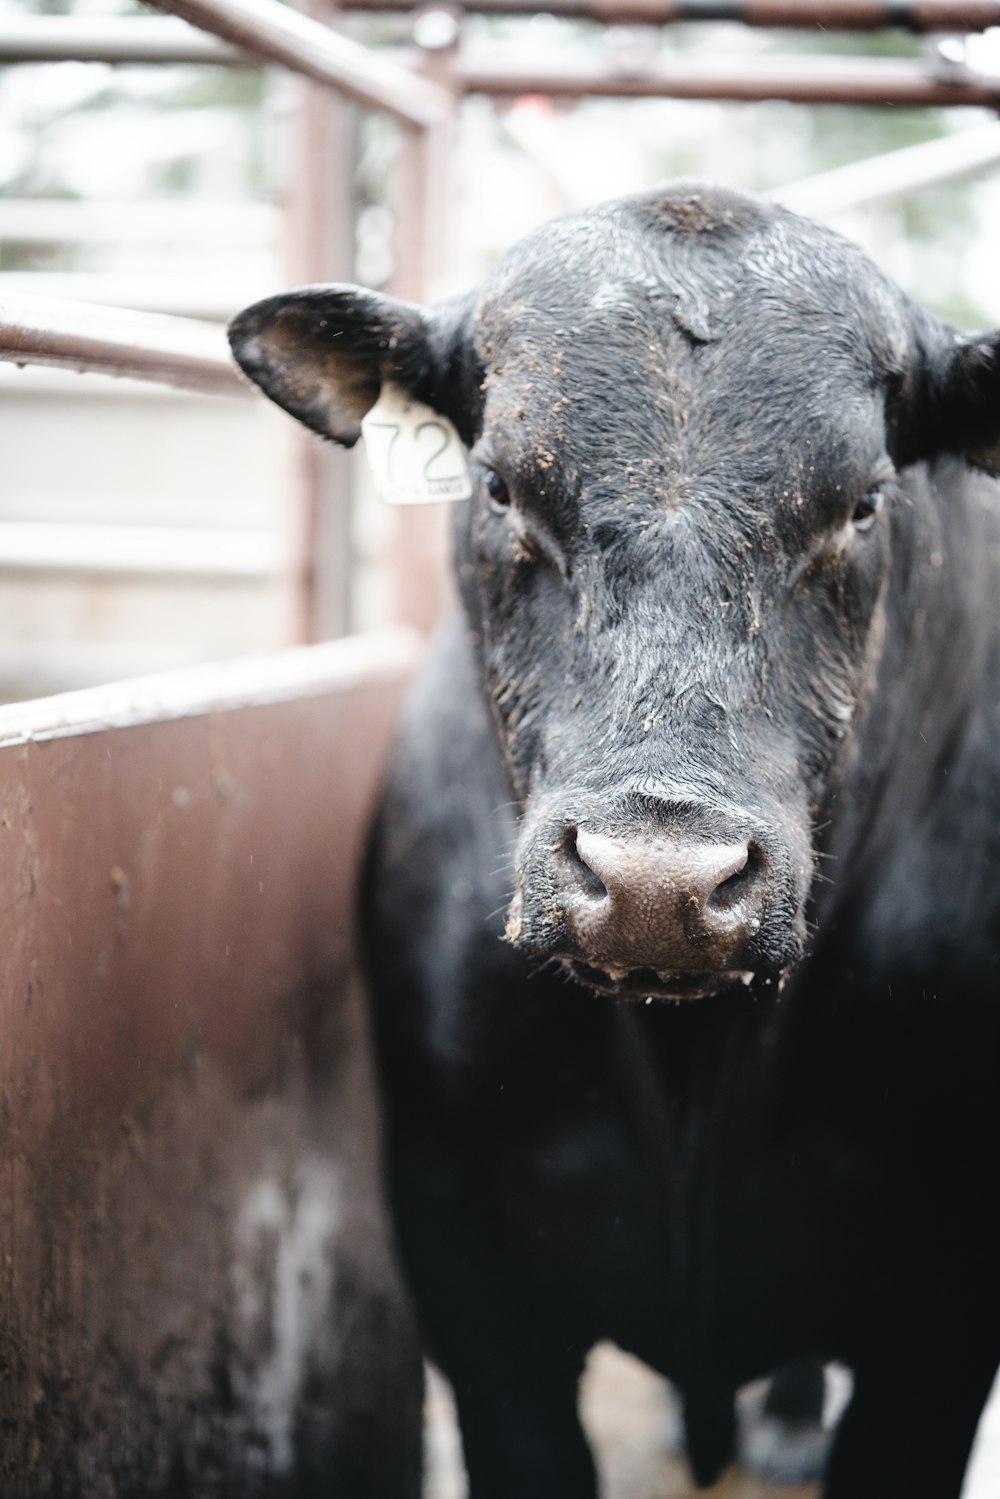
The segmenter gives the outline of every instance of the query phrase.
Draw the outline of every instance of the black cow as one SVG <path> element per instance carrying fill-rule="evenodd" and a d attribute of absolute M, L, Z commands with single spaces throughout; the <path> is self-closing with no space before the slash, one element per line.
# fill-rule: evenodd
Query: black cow
<path fill-rule="evenodd" d="M 608 1337 L 668 1375 L 682 1391 L 695 1476 L 707 1483 L 731 1453 L 735 1388 L 798 1357 L 842 1360 L 855 1372 L 855 1394 L 833 1444 L 827 1499 L 954 1499 L 1000 1352 L 1000 1270 L 994 1208 L 1000 1158 L 1000 490 L 1000 335 L 962 336 L 910 302 L 856 248 L 820 226 L 731 192 L 683 184 L 562 219 L 518 244 L 477 295 L 428 310 L 352 287 L 314 286 L 258 304 L 233 323 L 233 348 L 243 369 L 294 416 L 348 446 L 387 381 L 452 418 L 469 450 L 474 497 L 457 508 L 455 544 L 463 613 L 444 630 L 408 704 L 370 860 L 365 921 L 388 1119 L 388 1170 L 401 1250 L 429 1344 L 455 1386 L 474 1499 L 585 1499 L 595 1493 L 592 1461 L 577 1418 L 576 1382 L 588 1348 Z"/>

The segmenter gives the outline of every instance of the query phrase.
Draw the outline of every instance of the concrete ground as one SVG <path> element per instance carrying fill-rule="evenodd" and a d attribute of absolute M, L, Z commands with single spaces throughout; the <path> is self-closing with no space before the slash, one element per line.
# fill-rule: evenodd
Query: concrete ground
<path fill-rule="evenodd" d="M 778 1486 L 762 1483 L 734 1467 L 712 1491 L 693 1491 L 684 1462 L 669 1452 L 679 1432 L 679 1414 L 669 1385 L 636 1360 L 605 1343 L 592 1352 L 581 1388 L 581 1405 L 584 1421 L 598 1458 L 602 1484 L 602 1499 L 731 1499 L 819 1499 L 820 1491 L 816 1486 Z M 447 1384 L 432 1372 L 428 1383 L 426 1499 L 465 1499 L 466 1489 L 453 1404 Z M 1000 1499 L 1000 1378 L 982 1421 L 962 1499 Z"/>

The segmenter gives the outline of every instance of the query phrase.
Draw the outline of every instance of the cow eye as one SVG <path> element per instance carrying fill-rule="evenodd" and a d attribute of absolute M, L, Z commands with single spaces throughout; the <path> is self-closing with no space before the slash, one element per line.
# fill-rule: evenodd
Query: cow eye
<path fill-rule="evenodd" d="M 510 498 L 507 486 L 501 475 L 491 468 L 486 468 L 484 476 L 484 483 L 489 499 L 490 509 L 497 514 L 503 514 L 510 506 Z"/>
<path fill-rule="evenodd" d="M 877 488 L 873 488 L 866 493 L 857 504 L 852 516 L 852 522 L 856 531 L 863 533 L 868 531 L 874 526 L 876 517 L 882 505 L 883 499 L 883 492 Z"/>

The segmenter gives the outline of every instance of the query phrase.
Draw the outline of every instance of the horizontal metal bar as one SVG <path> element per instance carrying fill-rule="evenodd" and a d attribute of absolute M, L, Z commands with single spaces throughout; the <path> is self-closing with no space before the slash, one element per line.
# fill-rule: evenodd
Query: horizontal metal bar
<path fill-rule="evenodd" d="M 88 200 L 0 198 L 0 239 L 9 242 L 96 244 L 190 245 L 217 250 L 222 247 L 278 247 L 282 222 L 281 211 L 270 204 L 243 201 L 221 202 L 92 199 Z"/>
<path fill-rule="evenodd" d="M 75 574 L 161 578 L 259 580 L 276 575 L 282 559 L 275 534 L 257 529 L 166 526 L 139 526 L 19 521 L 0 521 L 0 572 L 36 571 Z"/>
<path fill-rule="evenodd" d="M 977 175 L 1000 162 L 1000 123 L 993 123 L 851 163 L 771 191 L 767 196 L 798 212 L 821 219 L 875 202 L 890 200 L 944 182 L 953 182 Z"/>
<path fill-rule="evenodd" d="M 618 24 L 631 23 L 664 25 L 677 22 L 736 22 L 752 27 L 865 31 L 896 27 L 915 32 L 978 32 L 1000 24 L 1000 0 L 546 0 L 542 8 L 550 15 Z M 539 9 L 539 0 L 463 0 L 462 9 L 472 13 L 499 15 L 535 15 Z M 365 12 L 406 11 L 426 8 L 427 0 L 348 0 L 345 9 Z"/>
<path fill-rule="evenodd" d="M 569 65 L 505 62 L 501 67 L 487 57 L 467 57 L 455 63 L 456 84 L 465 92 L 506 98 L 535 93 L 572 99 L 588 96 L 659 97 L 744 101 L 781 100 L 786 102 L 922 106 L 981 106 L 1000 109 L 1000 78 L 956 70 L 945 76 L 920 63 L 881 59 L 771 58 L 759 62 L 744 58 L 730 64 L 687 58 L 682 65 L 657 62 L 632 66 L 582 60 Z"/>
<path fill-rule="evenodd" d="M 408 126 L 429 127 L 444 121 L 449 113 L 452 101 L 444 88 L 276 0 L 149 0 L 159 9 L 168 11 L 264 62 L 277 63 L 334 89 L 363 106 L 384 110 Z"/>
<path fill-rule="evenodd" d="M 565 18 L 587 19 L 614 24 L 668 24 L 680 22 L 736 22 L 750 27 L 860 31 L 895 28 L 916 32 L 971 33 L 1000 25 L 1000 0 L 545 0 L 545 13 Z M 0 61 L 47 61 L 64 57 L 118 63 L 190 62 L 254 62 L 254 53 L 182 29 L 166 18 L 38 16 L 34 17 L 3 17 L 0 21 Z M 469 13 L 517 16 L 537 14 L 540 0 L 464 0 L 461 8 Z M 372 13 L 397 13 L 426 8 L 427 0 L 349 0 L 341 9 Z"/>
<path fill-rule="evenodd" d="M 383 109 L 408 125 L 429 126 L 444 118 L 450 105 L 447 93 L 433 82 L 274 0 L 150 0 L 178 17 L 121 18 L 39 17 L 0 19 L 0 62 L 34 62 L 67 59 L 113 63 L 223 63 L 245 65 L 277 63 L 334 88 L 363 105 Z"/>
<path fill-rule="evenodd" d="M 31 63 L 69 60 L 118 64 L 239 64 L 256 66 L 256 60 L 212 36 L 199 32 L 175 17 L 41 16 L 4 16 L 0 16 L 0 63 Z"/>
<path fill-rule="evenodd" d="M 93 304 L 224 322 L 242 308 L 273 291 L 273 282 L 258 276 L 241 273 L 227 278 L 217 272 L 204 275 L 174 275 L 151 272 L 126 274 L 94 272 L 0 271 L 0 303 L 8 297 L 39 296 L 62 298 Z"/>
<path fill-rule="evenodd" d="M 6 298 L 0 302 L 0 360 L 21 364 L 39 364 L 129 377 L 178 387 L 225 394 L 249 394 L 249 386 L 243 382 L 230 358 L 223 327 L 202 322 L 44 298 Z"/>

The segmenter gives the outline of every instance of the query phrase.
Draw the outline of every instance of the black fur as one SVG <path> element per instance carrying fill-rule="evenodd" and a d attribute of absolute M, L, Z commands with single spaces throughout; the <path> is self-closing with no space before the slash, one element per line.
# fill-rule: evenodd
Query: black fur
<path fill-rule="evenodd" d="M 464 610 L 443 632 L 408 706 L 369 861 L 364 922 L 388 1123 L 388 1172 L 401 1249 L 431 1348 L 455 1385 L 474 1499 L 587 1499 L 595 1480 L 576 1416 L 575 1382 L 589 1346 L 607 1336 L 670 1376 L 684 1393 L 688 1448 L 698 1480 L 708 1483 L 732 1452 L 734 1389 L 797 1358 L 839 1359 L 855 1372 L 855 1394 L 833 1447 L 826 1499 L 957 1499 L 972 1435 L 1000 1353 L 1000 1291 L 992 1203 L 1000 1143 L 1000 860 L 1000 492 L 991 477 L 1000 441 L 997 335 L 965 340 L 908 302 L 856 249 L 826 230 L 733 193 L 683 186 L 598 208 L 542 229 L 509 254 L 479 296 L 437 315 L 381 310 L 410 340 L 392 373 L 454 417 L 470 446 L 478 493 L 456 516 L 456 560 Z M 748 988 L 700 973 L 697 1002 L 623 1004 L 570 981 L 561 962 L 573 944 L 560 881 L 560 837 L 581 826 L 626 840 L 639 830 L 752 840 L 769 872 L 768 901 L 732 965 L 756 975 Z M 362 357 L 372 401 L 386 364 L 352 335 L 349 297 L 329 360 Z M 371 327 L 372 293 L 358 293 L 358 330 Z"/>

